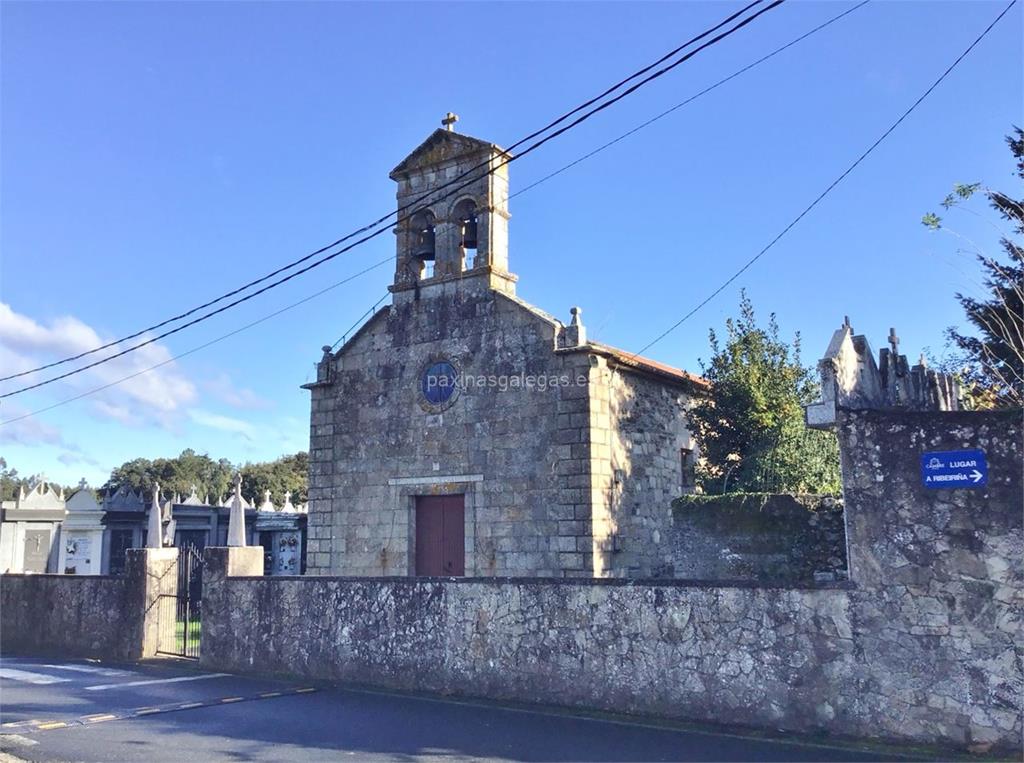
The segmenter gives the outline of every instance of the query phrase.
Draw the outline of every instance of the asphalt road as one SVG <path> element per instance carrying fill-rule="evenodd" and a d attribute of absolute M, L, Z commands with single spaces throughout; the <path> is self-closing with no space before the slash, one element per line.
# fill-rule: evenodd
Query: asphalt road
<path fill-rule="evenodd" d="M 28 761 L 204 761 L 356 760 L 691 761 L 848 761 L 891 760 L 894 756 L 823 745 L 770 740 L 698 730 L 666 727 L 538 709 L 315 686 L 198 671 L 191 666 L 176 664 L 111 665 L 92 662 L 0 657 L 0 751 Z"/>

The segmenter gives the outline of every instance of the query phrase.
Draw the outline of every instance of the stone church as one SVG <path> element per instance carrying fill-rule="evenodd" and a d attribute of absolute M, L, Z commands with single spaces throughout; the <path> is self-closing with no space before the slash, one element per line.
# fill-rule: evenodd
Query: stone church
<path fill-rule="evenodd" d="M 691 490 L 695 445 L 684 420 L 688 403 L 707 388 L 703 378 L 587 339 L 578 308 L 567 324 L 517 298 L 508 247 L 508 176 L 505 151 L 493 144 L 453 132 L 451 117 L 389 174 L 396 183 L 399 217 L 391 304 L 378 310 L 336 353 L 325 347 L 311 391 L 308 574 L 371 576 L 399 575 L 474 576 L 633 577 L 671 574 L 666 538 L 672 522 L 670 500 Z"/>

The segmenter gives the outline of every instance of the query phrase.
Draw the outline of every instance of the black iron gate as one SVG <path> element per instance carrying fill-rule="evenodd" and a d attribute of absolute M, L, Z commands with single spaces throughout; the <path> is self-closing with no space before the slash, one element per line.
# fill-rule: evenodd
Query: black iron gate
<path fill-rule="evenodd" d="M 188 543 L 179 549 L 177 571 L 177 585 L 175 594 L 163 594 L 159 598 L 158 629 L 158 649 L 160 653 L 192 658 L 199 658 L 201 627 L 202 578 L 202 549 Z"/>

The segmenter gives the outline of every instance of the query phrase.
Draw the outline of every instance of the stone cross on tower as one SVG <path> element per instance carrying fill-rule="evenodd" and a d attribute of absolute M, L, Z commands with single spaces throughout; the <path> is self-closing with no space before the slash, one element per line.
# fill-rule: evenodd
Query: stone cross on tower
<path fill-rule="evenodd" d="M 890 328 L 888 339 L 891 349 L 893 356 L 898 356 L 898 351 L 899 339 L 896 333 L 894 328 Z"/>
<path fill-rule="evenodd" d="M 452 112 L 448 112 L 441 122 L 445 129 L 450 132 L 454 130 L 454 125 L 459 119 L 458 115 L 457 115 Z"/>

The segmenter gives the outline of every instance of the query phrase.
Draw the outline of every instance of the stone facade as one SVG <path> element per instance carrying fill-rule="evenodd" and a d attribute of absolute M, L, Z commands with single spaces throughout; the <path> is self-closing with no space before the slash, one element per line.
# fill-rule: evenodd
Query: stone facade
<path fill-rule="evenodd" d="M 668 540 L 673 527 L 672 500 L 692 490 L 690 478 L 683 473 L 693 464 L 697 447 L 687 428 L 685 416 L 694 389 L 666 384 L 658 377 L 637 374 L 618 364 L 625 359 L 620 353 L 607 357 L 597 356 L 588 402 L 591 410 L 589 436 L 592 451 L 591 464 L 594 545 L 596 557 L 594 575 L 642 577 L 672 576 L 673 560 Z M 689 453 L 687 466 L 683 453 Z"/>
<path fill-rule="evenodd" d="M 735 580 L 801 584 L 819 580 L 844 580 L 848 576 L 845 526 L 842 500 L 816 495 L 729 494 L 717 496 L 687 496 L 674 501 L 674 523 L 671 540 L 673 574 L 679 579 L 716 581 Z"/>
<path fill-rule="evenodd" d="M 177 581 L 177 549 L 129 549 L 124 574 L 115 576 L 52 574 L 0 574 L 0 641 L 6 653 L 71 655 L 116 660 L 128 660 L 152 657 L 157 653 L 159 606 L 159 596 L 175 593 Z"/>
<path fill-rule="evenodd" d="M 657 572 L 668 560 L 657 548 L 671 525 L 670 501 L 684 491 L 680 449 L 694 449 L 683 418 L 690 397 L 704 390 L 703 379 L 587 340 L 578 309 L 568 325 L 517 299 L 507 253 L 507 176 L 504 170 L 481 178 L 445 200 L 446 183 L 482 162 L 495 163 L 506 154 L 492 144 L 439 130 L 393 171 L 404 217 L 398 226 L 393 304 L 380 310 L 335 354 L 327 347 L 311 390 L 309 538 L 307 568 L 309 574 L 400 575 L 416 574 L 416 498 L 433 495 L 462 495 L 465 575 L 476 576 L 645 576 Z M 429 368 L 450 363 L 460 382 L 449 397 L 434 400 L 424 391 Z"/>
<path fill-rule="evenodd" d="M 203 630 L 218 635 L 204 641 L 203 662 L 209 669 L 241 669 L 258 664 L 261 670 L 409 689 L 591 707 L 680 718 L 918 742 L 1021 754 L 1023 672 L 1019 647 L 1022 620 L 1024 467 L 1020 410 L 982 413 L 902 410 L 835 410 L 842 462 L 850 581 L 799 585 L 544 579 L 389 580 L 341 578 L 218 578 L 205 595 L 211 607 Z M 929 450 L 979 448 L 988 455 L 989 483 L 979 488 L 933 489 L 921 485 L 921 454 Z"/>
<path fill-rule="evenodd" d="M 6 574 L 0 577 L 0 635 L 5 653 L 55 654 L 120 659 L 132 659 L 131 637 L 122 626 L 129 621 L 133 607 L 129 602 L 127 578 L 123 577 L 48 574 L 44 575 Z"/>
<path fill-rule="evenodd" d="M 922 355 L 917 365 L 911 366 L 906 356 L 899 353 L 899 340 L 894 329 L 890 329 L 888 341 L 890 346 L 879 351 L 877 364 L 866 336 L 855 334 L 848 318 L 834 334 L 823 358 L 817 363 L 821 384 L 821 400 L 806 407 L 805 416 L 807 425 L 812 428 L 825 429 L 835 426 L 838 409 L 958 410 L 960 406 L 960 391 L 958 383 L 952 376 L 928 368 Z"/>
<path fill-rule="evenodd" d="M 1024 680 L 1020 636 L 1024 622 L 1024 537 L 1022 511 L 1024 504 L 1021 410 L 974 412 L 839 411 L 837 426 L 841 449 L 851 577 L 859 585 L 855 598 L 858 629 L 865 634 L 861 641 L 862 659 L 869 662 L 891 661 L 891 673 L 856 684 L 861 703 L 890 707 L 908 733 L 945 733 L 961 741 L 1020 747 Z M 931 489 L 921 485 L 921 452 L 977 447 L 986 453 L 989 469 L 988 485 L 979 488 Z"/>

